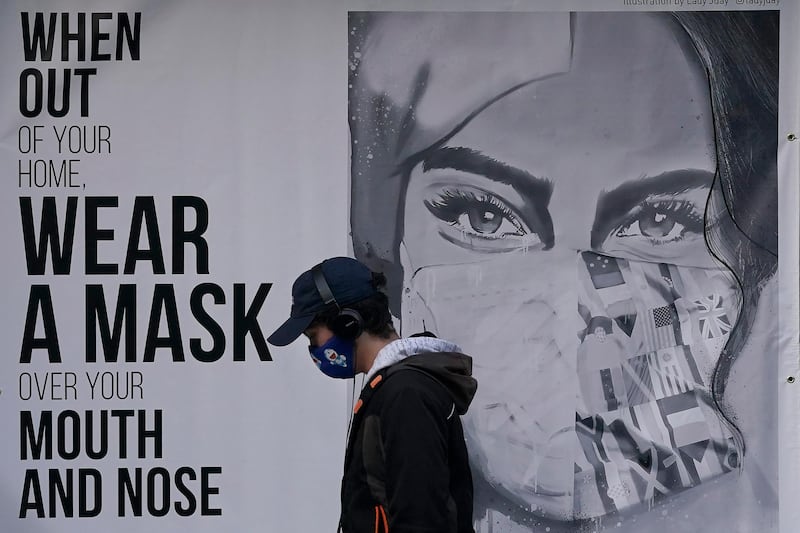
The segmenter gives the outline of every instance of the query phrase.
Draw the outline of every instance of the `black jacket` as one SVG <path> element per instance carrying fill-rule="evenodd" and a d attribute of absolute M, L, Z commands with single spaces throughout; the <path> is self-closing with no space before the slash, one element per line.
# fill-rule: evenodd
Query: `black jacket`
<path fill-rule="evenodd" d="M 476 391 L 477 383 L 471 376 L 471 358 L 460 353 L 430 352 L 411 356 L 375 374 L 364 388 L 356 405 L 346 456 L 342 492 L 341 526 L 344 533 L 423 533 L 472 533 L 473 486 L 460 416 L 465 413 Z"/>

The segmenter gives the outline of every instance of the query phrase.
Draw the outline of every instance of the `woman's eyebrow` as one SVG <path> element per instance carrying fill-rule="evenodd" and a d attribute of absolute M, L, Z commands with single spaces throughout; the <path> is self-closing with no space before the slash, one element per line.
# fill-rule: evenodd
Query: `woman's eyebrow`
<path fill-rule="evenodd" d="M 493 181 L 511 186 L 523 196 L 545 207 L 549 202 L 553 189 L 553 184 L 550 180 L 535 176 L 526 171 L 509 165 L 472 149 L 464 147 L 442 147 L 434 150 L 423 159 L 423 171 L 434 169 L 451 169 L 480 175 Z"/>
<path fill-rule="evenodd" d="M 649 197 L 655 195 L 677 195 L 690 190 L 705 188 L 710 188 L 714 178 L 714 173 L 705 170 L 693 169 L 681 169 L 663 173 L 652 177 L 643 177 L 639 179 L 626 182 L 612 190 L 601 192 L 598 198 L 594 223 L 591 232 L 591 245 L 594 249 L 599 246 L 610 232 L 631 209 L 645 201 Z"/>

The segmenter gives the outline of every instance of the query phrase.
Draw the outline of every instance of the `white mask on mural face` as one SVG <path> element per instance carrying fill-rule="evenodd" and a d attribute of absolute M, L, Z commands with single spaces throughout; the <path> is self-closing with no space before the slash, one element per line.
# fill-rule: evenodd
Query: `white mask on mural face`
<path fill-rule="evenodd" d="M 412 263 L 403 244 L 401 258 L 406 275 L 402 319 L 405 334 L 426 329 L 457 343 L 474 359 L 473 371 L 480 388 L 463 422 L 473 465 L 487 481 L 518 504 L 538 514 L 563 519 L 597 516 L 652 500 L 659 493 L 673 492 L 721 474 L 735 466 L 729 432 L 719 423 L 713 409 L 705 402 L 710 374 L 737 314 L 736 295 L 729 278 L 720 271 L 620 260 L 595 254 L 553 250 L 547 252 L 502 254 L 481 261 L 421 267 Z M 685 448 L 709 440 L 716 449 L 695 462 L 662 471 L 661 465 L 645 467 L 630 461 L 631 446 L 642 456 L 657 456 L 667 464 Z M 600 480 L 585 445 L 597 440 L 607 459 Z M 649 476 L 660 481 L 643 490 L 635 490 L 638 478 Z M 576 417 L 587 421 L 591 429 L 576 423 Z M 658 422 L 651 413 L 660 413 L 666 422 Z M 607 429 L 596 430 L 600 418 Z M 596 487 L 608 487 L 601 496 Z M 692 420 L 683 428 L 681 419 Z"/>
<path fill-rule="evenodd" d="M 545 507 L 548 514 L 554 514 L 572 506 L 575 408 L 577 391 L 576 371 L 577 333 L 584 327 L 576 311 L 575 272 L 555 265 L 575 263 L 576 252 L 567 252 L 560 262 L 541 263 L 528 254 L 515 254 L 469 264 L 423 267 L 415 272 L 410 264 L 403 264 L 406 273 L 414 273 L 405 282 L 402 323 L 404 333 L 427 329 L 446 339 L 455 339 L 473 358 L 473 372 L 480 384 L 465 421 L 465 427 L 473 460 L 491 481 L 514 493 L 527 494 L 526 504 Z"/>

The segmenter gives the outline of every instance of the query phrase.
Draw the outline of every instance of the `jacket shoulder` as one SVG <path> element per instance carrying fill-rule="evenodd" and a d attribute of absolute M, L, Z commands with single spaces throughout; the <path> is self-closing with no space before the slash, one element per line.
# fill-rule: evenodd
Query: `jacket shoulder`
<path fill-rule="evenodd" d="M 447 388 L 432 374 L 418 368 L 403 366 L 389 370 L 383 378 L 384 382 L 376 392 L 375 397 L 375 408 L 381 410 L 387 405 L 406 404 L 421 404 L 436 407 L 437 411 L 446 413 L 450 412 L 453 406 L 453 400 Z"/>

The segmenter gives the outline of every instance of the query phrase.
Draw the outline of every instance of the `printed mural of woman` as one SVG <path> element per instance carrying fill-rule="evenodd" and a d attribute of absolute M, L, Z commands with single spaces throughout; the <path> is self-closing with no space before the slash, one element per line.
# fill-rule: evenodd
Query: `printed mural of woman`
<path fill-rule="evenodd" d="M 479 531 L 594 531 L 609 527 L 636 531 L 646 524 L 654 531 L 693 531 L 737 507 L 734 531 L 771 530 L 775 504 L 775 466 L 749 455 L 749 442 L 774 442 L 770 418 L 777 408 L 774 392 L 754 384 L 745 409 L 763 411 L 762 425 L 749 435 L 737 420 L 747 417 L 728 384 L 739 363 L 772 368 L 776 355 L 756 342 L 770 334 L 763 308 L 777 267 L 777 14 L 769 12 L 663 13 L 385 13 L 350 13 L 351 230 L 356 257 L 389 276 L 393 309 L 406 334 L 425 329 L 456 342 L 473 357 L 479 391 L 464 424 L 476 482 L 476 523 Z M 721 496 L 696 503 L 716 490 Z"/>

